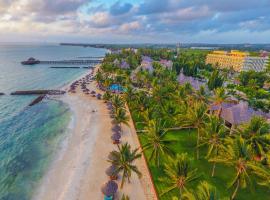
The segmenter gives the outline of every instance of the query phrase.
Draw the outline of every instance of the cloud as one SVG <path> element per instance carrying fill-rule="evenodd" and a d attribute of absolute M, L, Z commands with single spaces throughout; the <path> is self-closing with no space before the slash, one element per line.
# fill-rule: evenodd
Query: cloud
<path fill-rule="evenodd" d="M 126 40 L 132 38 L 142 40 L 160 41 L 169 38 L 176 41 L 182 38 L 209 38 L 210 41 L 214 35 L 217 38 L 228 37 L 228 41 L 232 40 L 231 38 L 232 32 L 239 34 L 242 33 L 245 39 L 252 33 L 257 36 L 261 34 L 263 38 L 270 30 L 270 0 L 217 0 L 164 0 L 157 2 L 157 0 L 76 0 L 0 0 L 0 31 L 16 33 L 25 35 L 42 34 L 51 37 L 70 34 L 77 35 L 84 38 L 90 36 L 94 37 L 114 38 Z M 269 40 L 269 37 L 264 39 Z"/>
<path fill-rule="evenodd" d="M 139 22 L 137 21 L 133 21 L 135 22 L 126 23 L 121 25 L 119 29 L 122 33 L 127 33 L 131 31 L 138 30 L 139 30 L 141 26 Z"/>
<path fill-rule="evenodd" d="M 119 1 L 118 1 L 110 7 L 110 13 L 113 15 L 121 15 L 127 13 L 132 9 L 133 5 L 129 3 L 123 3 L 123 4 Z"/>

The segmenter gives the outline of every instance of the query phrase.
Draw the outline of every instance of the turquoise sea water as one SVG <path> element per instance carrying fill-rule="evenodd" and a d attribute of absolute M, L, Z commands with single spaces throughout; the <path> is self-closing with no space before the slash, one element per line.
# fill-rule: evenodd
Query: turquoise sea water
<path fill-rule="evenodd" d="M 31 199 L 31 195 L 36 187 L 38 182 L 46 170 L 53 154 L 57 148 L 61 139 L 65 136 L 66 130 L 71 118 L 69 107 L 60 101 L 47 99 L 36 105 L 31 107 L 27 106 L 36 96 L 10 96 L 9 93 L 16 90 L 37 89 L 57 89 L 85 73 L 87 69 L 54 69 L 49 65 L 22 66 L 19 62 L 30 57 L 34 57 L 41 60 L 77 59 L 77 57 L 94 56 L 101 56 L 105 54 L 105 49 L 100 49 L 62 46 L 54 45 L 0 45 L 0 91 L 8 94 L 0 97 L 0 200 L 26 200 Z"/>

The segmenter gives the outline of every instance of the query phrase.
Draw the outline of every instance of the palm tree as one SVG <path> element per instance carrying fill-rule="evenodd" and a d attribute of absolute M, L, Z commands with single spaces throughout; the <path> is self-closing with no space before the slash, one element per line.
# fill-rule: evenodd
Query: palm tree
<path fill-rule="evenodd" d="M 130 200 L 129 196 L 124 194 L 123 194 L 121 198 L 121 200 Z"/>
<path fill-rule="evenodd" d="M 187 114 L 180 117 L 180 124 L 182 128 L 189 128 L 187 129 L 193 128 L 197 129 L 197 152 L 196 150 L 197 159 L 199 159 L 199 148 L 201 135 L 201 131 L 204 125 L 205 125 L 205 121 L 207 118 L 207 106 L 202 102 L 197 102 L 197 101 L 193 103 L 193 106 L 190 106 L 187 111 Z"/>
<path fill-rule="evenodd" d="M 211 159 L 209 160 L 211 161 L 224 164 L 233 167 L 235 170 L 235 174 L 233 179 L 231 183 L 229 183 L 229 188 L 234 187 L 234 190 L 231 199 L 235 199 L 236 196 L 239 189 L 239 187 L 244 188 L 246 188 L 248 184 L 251 184 L 251 175 L 254 176 L 264 177 L 265 171 L 262 166 L 254 163 L 251 157 L 251 154 L 250 149 L 246 142 L 242 137 L 239 136 L 235 138 L 228 138 L 226 141 L 227 144 L 225 150 L 217 157 L 219 158 Z"/>
<path fill-rule="evenodd" d="M 129 183 L 130 182 L 130 178 L 133 172 L 137 174 L 140 178 L 141 176 L 141 174 L 136 165 L 134 165 L 134 161 L 141 157 L 141 155 L 142 154 L 138 153 L 138 149 L 131 150 L 131 146 L 127 143 L 123 144 L 121 146 L 117 145 L 118 149 L 118 151 L 113 151 L 109 154 L 113 155 L 111 157 L 112 159 L 107 160 L 113 165 L 116 167 L 115 173 L 119 175 L 122 171 L 122 176 L 121 187 L 122 189 L 124 184 L 126 180 L 127 179 Z"/>
<path fill-rule="evenodd" d="M 120 108 L 118 109 L 117 109 L 114 115 L 114 119 L 117 124 L 119 124 L 121 130 L 122 132 L 122 124 L 124 124 L 128 126 L 129 126 L 128 121 L 129 123 L 129 117 L 126 113 L 126 110 L 122 109 L 124 108 Z"/>
<path fill-rule="evenodd" d="M 218 200 L 220 199 L 218 194 L 217 193 L 216 188 L 211 185 L 207 182 L 206 181 L 202 181 L 197 187 L 196 190 L 186 191 L 183 195 L 183 200 Z"/>
<path fill-rule="evenodd" d="M 119 95 L 113 95 L 112 99 L 111 97 L 111 102 L 114 109 L 114 111 L 115 113 L 118 109 L 123 108 L 124 108 L 125 104 L 125 103 L 121 96 Z"/>
<path fill-rule="evenodd" d="M 150 120 L 148 125 L 144 131 L 146 133 L 142 136 L 144 136 L 146 140 L 146 142 L 143 146 L 143 151 L 150 150 L 151 152 L 149 160 L 151 160 L 150 161 L 154 159 L 158 167 L 160 166 L 160 159 L 161 155 L 173 155 L 174 153 L 170 147 L 170 145 L 175 141 L 173 140 L 164 138 L 166 137 L 167 131 L 164 127 L 164 125 L 162 125 L 160 120 Z"/>
<path fill-rule="evenodd" d="M 99 71 L 101 70 L 98 70 L 95 76 L 95 80 L 96 80 L 98 84 L 101 84 L 104 80 L 103 74 Z"/>
<path fill-rule="evenodd" d="M 212 158 L 216 158 L 219 154 L 224 148 L 223 142 L 227 132 L 228 131 L 224 124 L 217 116 L 212 115 L 210 116 L 209 117 L 209 121 L 205 123 L 205 128 L 204 126 L 203 131 L 202 143 L 200 146 L 208 145 L 208 149 L 206 157 L 207 159 Z M 213 166 L 211 176 L 213 177 L 215 173 L 216 164 L 217 163 L 213 162 Z"/>
<path fill-rule="evenodd" d="M 168 163 L 167 161 L 164 165 L 164 170 L 166 177 L 162 178 L 160 178 L 160 181 L 168 185 L 168 187 L 162 192 L 161 196 L 175 189 L 179 190 L 179 199 L 181 200 L 183 192 L 188 188 L 191 183 L 195 181 L 200 177 L 197 172 L 197 169 L 192 169 L 190 161 L 188 158 L 187 154 L 181 153 L 183 154 L 178 155 L 174 158 L 168 158 Z"/>
<path fill-rule="evenodd" d="M 218 88 L 214 90 L 214 95 L 211 99 L 212 103 L 213 101 L 212 105 L 217 106 L 218 106 L 218 110 L 217 115 L 220 119 L 220 117 L 222 110 L 222 104 L 225 103 L 231 102 L 232 101 L 228 100 L 229 96 L 226 92 L 226 90 L 222 87 Z"/>
<path fill-rule="evenodd" d="M 270 126 L 264 118 L 259 116 L 254 116 L 250 121 L 249 123 L 244 125 L 238 129 L 238 131 L 241 135 L 246 141 L 246 142 L 250 147 L 253 152 L 255 159 L 260 160 L 261 160 L 263 155 L 264 157 L 269 150 L 270 144 L 270 134 L 269 136 L 270 130 Z"/>

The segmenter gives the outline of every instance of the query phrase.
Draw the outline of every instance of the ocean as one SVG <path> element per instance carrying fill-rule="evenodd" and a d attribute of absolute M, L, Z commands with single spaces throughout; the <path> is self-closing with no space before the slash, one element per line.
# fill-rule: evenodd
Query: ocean
<path fill-rule="evenodd" d="M 0 92 L 7 94 L 0 97 L 0 200 L 29 200 L 34 191 L 49 165 L 55 152 L 59 146 L 61 141 L 67 133 L 67 129 L 72 117 L 68 106 L 59 100 L 51 99 L 45 99 L 41 102 L 31 107 L 27 106 L 37 96 L 11 96 L 10 93 L 17 90 L 44 89 L 58 89 L 85 73 L 87 69 L 61 69 L 49 68 L 54 65 L 44 65 L 24 66 L 19 63 L 31 57 L 43 60 L 49 60 L 78 59 L 78 57 L 102 56 L 106 53 L 105 49 L 88 48 L 68 46 L 62 46 L 55 44 L 37 45 L 39 44 L 0 44 Z"/>

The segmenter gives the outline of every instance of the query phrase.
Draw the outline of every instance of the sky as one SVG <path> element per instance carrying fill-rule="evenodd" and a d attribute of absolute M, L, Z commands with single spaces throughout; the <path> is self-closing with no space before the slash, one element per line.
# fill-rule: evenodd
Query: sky
<path fill-rule="evenodd" d="M 186 43 L 270 43 L 270 0 L 0 0 L 0 42 L 70 42 L 93 43 Z"/>

